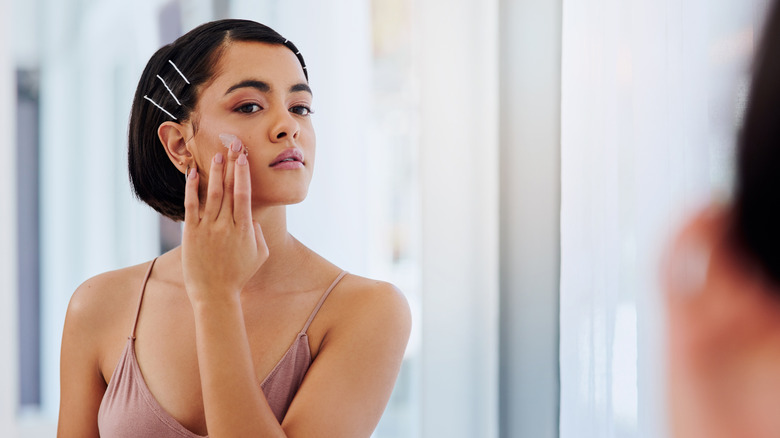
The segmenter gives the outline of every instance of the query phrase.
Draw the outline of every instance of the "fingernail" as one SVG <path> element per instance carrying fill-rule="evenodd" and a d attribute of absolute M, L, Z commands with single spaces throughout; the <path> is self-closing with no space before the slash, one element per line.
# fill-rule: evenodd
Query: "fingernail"
<path fill-rule="evenodd" d="M 195 179 L 197 172 L 195 168 L 192 168 L 188 176 L 189 179 Z"/>
<path fill-rule="evenodd" d="M 219 164 L 223 163 L 223 156 L 221 153 L 217 153 L 214 158 L 215 163 Z"/>
<path fill-rule="evenodd" d="M 237 163 L 241 165 L 246 165 L 248 161 L 247 162 L 247 158 L 245 154 L 243 154 L 239 156 L 237 160 Z"/>
<path fill-rule="evenodd" d="M 235 141 L 233 141 L 231 148 L 233 152 L 238 152 L 241 150 L 242 146 L 241 142 L 236 137 Z"/>
<path fill-rule="evenodd" d="M 225 148 L 230 148 L 231 144 L 238 138 L 235 135 L 231 134 L 226 134 L 222 133 L 224 134 L 219 134 L 219 138 L 222 142 Z"/>

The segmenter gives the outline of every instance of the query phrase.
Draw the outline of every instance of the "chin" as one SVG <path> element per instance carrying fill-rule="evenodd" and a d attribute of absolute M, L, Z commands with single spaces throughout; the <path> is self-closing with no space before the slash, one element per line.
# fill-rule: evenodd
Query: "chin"
<path fill-rule="evenodd" d="M 298 204 L 305 200 L 308 191 L 304 191 L 301 193 L 294 193 L 278 194 L 275 196 L 269 196 L 255 197 L 253 200 L 253 205 L 273 206 L 290 205 Z"/>

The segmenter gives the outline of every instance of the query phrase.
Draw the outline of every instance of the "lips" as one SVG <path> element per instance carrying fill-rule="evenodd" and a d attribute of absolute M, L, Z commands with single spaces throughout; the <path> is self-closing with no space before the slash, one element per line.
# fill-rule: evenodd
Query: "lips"
<path fill-rule="evenodd" d="M 278 155 L 269 165 L 269 167 L 275 167 L 279 166 L 286 167 L 300 167 L 304 164 L 302 152 L 296 148 L 288 148 Z"/>

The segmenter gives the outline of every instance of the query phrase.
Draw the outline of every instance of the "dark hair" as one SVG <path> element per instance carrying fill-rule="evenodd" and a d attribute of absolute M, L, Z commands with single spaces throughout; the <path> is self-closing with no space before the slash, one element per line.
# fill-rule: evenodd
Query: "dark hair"
<path fill-rule="evenodd" d="M 743 124 L 738 138 L 736 195 L 734 205 L 734 223 L 737 236 L 741 244 L 773 281 L 780 284 L 780 198 L 778 191 L 780 184 L 780 5 L 774 2 L 765 25 L 761 42 L 754 59 L 751 89 Z"/>
<path fill-rule="evenodd" d="M 214 77 L 216 66 L 229 42 L 252 41 L 286 46 L 297 56 L 307 80 L 308 76 L 304 60 L 295 45 L 270 28 L 257 22 L 246 20 L 228 19 L 211 22 L 201 25 L 160 49 L 150 58 L 140 78 L 132 105 L 128 136 L 128 162 L 130 181 L 136 196 L 160 213 L 174 220 L 183 220 L 185 177 L 171 162 L 158 138 L 157 129 L 163 122 L 172 120 L 170 114 L 179 122 L 189 120 L 198 100 L 200 89 Z M 161 106 L 165 111 L 156 106 L 144 96 Z M 184 80 L 175 67 L 179 69 L 189 83 Z M 194 120 L 193 127 L 197 131 L 197 124 Z M 172 95 L 176 96 L 180 104 L 175 101 Z M 158 75 L 164 80 L 165 84 L 159 79 Z"/>

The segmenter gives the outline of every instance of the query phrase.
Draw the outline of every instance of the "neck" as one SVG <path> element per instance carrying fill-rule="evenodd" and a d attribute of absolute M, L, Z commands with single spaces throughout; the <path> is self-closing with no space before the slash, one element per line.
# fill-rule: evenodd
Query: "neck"
<path fill-rule="evenodd" d="M 275 206 L 253 210 L 253 220 L 259 223 L 266 244 L 269 250 L 269 257 L 245 286 L 246 291 L 266 289 L 291 277 L 305 254 L 305 248 L 293 236 L 288 233 L 286 223 L 286 206 Z"/>
<path fill-rule="evenodd" d="M 287 233 L 286 218 L 286 210 L 285 206 L 277 206 L 273 207 L 267 207 L 255 209 L 252 215 L 254 221 L 259 223 L 265 241 L 270 253 L 269 262 L 275 255 L 279 255 L 290 247 L 290 243 L 295 240 Z"/>

